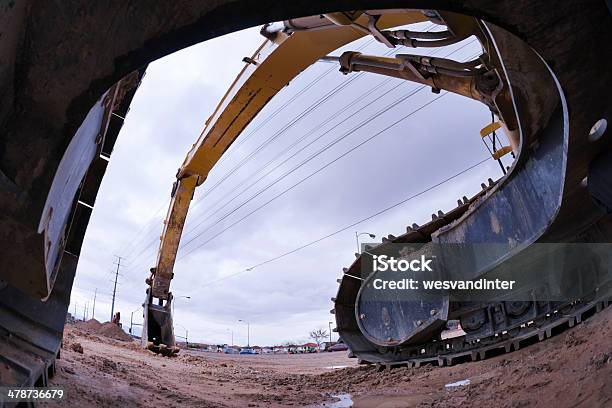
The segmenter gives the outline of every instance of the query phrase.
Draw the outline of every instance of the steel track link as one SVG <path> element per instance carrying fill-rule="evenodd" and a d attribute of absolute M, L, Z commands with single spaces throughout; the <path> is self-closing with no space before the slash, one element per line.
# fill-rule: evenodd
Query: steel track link
<path fill-rule="evenodd" d="M 449 366 L 460 363 L 484 360 L 501 354 L 513 352 L 531 344 L 543 341 L 551 337 L 564 332 L 599 312 L 610 305 L 611 300 L 609 294 L 596 300 L 588 302 L 574 302 L 561 307 L 558 311 L 547 316 L 542 316 L 518 328 L 509 331 L 473 341 L 469 341 L 463 336 L 432 342 L 416 347 L 411 350 L 417 356 L 405 360 L 383 363 L 375 363 L 380 370 L 402 367 L 418 367 L 428 364 L 435 366 Z M 428 349 L 439 350 L 432 354 L 428 353 Z M 404 348 L 403 353 L 407 353 Z"/>

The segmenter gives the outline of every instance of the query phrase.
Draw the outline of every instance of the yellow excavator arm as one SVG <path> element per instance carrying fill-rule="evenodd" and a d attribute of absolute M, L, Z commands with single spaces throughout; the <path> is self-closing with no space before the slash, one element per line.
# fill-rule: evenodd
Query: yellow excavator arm
<path fill-rule="evenodd" d="M 250 58 L 245 58 L 246 64 L 207 122 L 200 136 L 189 152 L 178 173 L 163 231 L 156 265 L 151 271 L 151 276 L 147 282 L 151 285 L 153 297 L 166 300 L 169 296 L 169 288 L 173 273 L 173 268 L 183 227 L 195 188 L 205 181 L 210 171 L 222 155 L 266 104 L 284 87 L 302 71 L 337 49 L 368 34 L 358 27 L 368 26 L 368 16 L 362 13 L 351 24 L 337 25 L 328 18 L 314 17 L 292 20 L 293 24 L 303 27 L 316 26 L 313 30 L 298 31 L 288 34 L 284 31 L 264 31 L 270 27 L 264 27 L 263 32 L 268 37 Z M 425 21 L 426 17 L 419 11 L 399 11 L 383 15 L 379 18 L 377 26 L 383 29 Z M 347 19 L 352 17 L 339 12 Z"/>
<path fill-rule="evenodd" d="M 493 68 L 487 72 L 495 86 L 482 87 L 484 76 L 472 66 L 462 66 L 456 62 L 439 59 L 420 59 L 415 56 L 399 56 L 395 58 L 368 56 L 353 52 L 348 52 L 339 57 L 329 57 L 330 53 L 369 34 L 392 49 L 396 45 L 423 46 L 440 46 L 459 42 L 471 34 L 483 36 L 476 19 L 466 17 L 453 23 L 454 27 L 436 35 L 442 39 L 429 42 L 419 39 L 424 33 L 413 33 L 417 37 L 412 39 L 410 31 L 383 31 L 392 28 L 430 20 L 439 24 L 445 24 L 444 19 L 436 11 L 396 10 L 337 13 L 302 18 L 263 26 L 261 33 L 267 38 L 251 57 L 243 59 L 246 64 L 218 105 L 178 171 L 170 205 L 164 225 L 156 264 L 147 280 L 149 287 L 145 302 L 143 344 L 156 351 L 174 350 L 171 309 L 172 296 L 170 289 L 174 266 L 183 228 L 195 189 L 204 182 L 214 165 L 267 103 L 299 73 L 320 60 L 337 61 L 341 72 L 365 71 L 392 76 L 431 86 L 434 91 L 445 90 L 484 102 L 503 119 L 505 107 L 496 105 L 496 96 L 503 87 L 503 81 Z"/>
<path fill-rule="evenodd" d="M 156 265 L 151 271 L 152 276 L 146 282 L 152 286 L 152 295 L 157 298 L 162 299 L 168 299 L 170 282 L 173 276 L 173 270 L 182 232 L 193 195 L 199 179 L 198 175 L 194 175 L 180 178 L 174 183 L 169 210 L 165 220 Z"/>

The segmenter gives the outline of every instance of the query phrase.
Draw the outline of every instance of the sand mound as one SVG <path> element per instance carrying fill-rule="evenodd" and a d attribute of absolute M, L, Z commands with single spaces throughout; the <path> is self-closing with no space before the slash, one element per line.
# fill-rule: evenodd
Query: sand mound
<path fill-rule="evenodd" d="M 90 334 L 95 334 L 122 341 L 131 341 L 132 337 L 115 324 L 110 322 L 101 323 L 95 319 L 91 319 L 85 322 L 81 321 L 76 323 L 76 327 L 81 330 Z"/>
<path fill-rule="evenodd" d="M 132 337 L 121 329 L 120 327 L 115 324 L 110 322 L 105 322 L 107 323 L 102 324 L 100 328 L 95 332 L 98 334 L 111 338 L 122 341 L 131 341 Z"/>
<path fill-rule="evenodd" d="M 98 321 L 95 319 L 91 319 L 87 321 L 80 321 L 76 323 L 76 326 L 80 329 L 81 329 L 92 332 L 96 332 L 101 328 L 102 324 Z"/>

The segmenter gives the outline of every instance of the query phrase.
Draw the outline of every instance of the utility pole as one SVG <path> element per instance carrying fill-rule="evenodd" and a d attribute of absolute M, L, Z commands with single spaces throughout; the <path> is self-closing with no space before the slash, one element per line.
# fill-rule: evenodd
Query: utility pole
<path fill-rule="evenodd" d="M 124 259 L 120 256 L 114 255 L 118 258 L 118 262 L 114 263 L 118 266 L 117 267 L 115 275 L 114 286 L 112 299 L 111 314 L 110 321 L 112 321 L 114 314 L 114 308 L 116 293 L 117 282 L 119 274 L 119 270 L 121 266 L 121 260 Z"/>
<path fill-rule="evenodd" d="M 331 328 L 332 322 L 330 322 L 328 323 L 329 329 L 329 341 L 331 347 L 332 339 L 332 330 Z"/>
<path fill-rule="evenodd" d="M 93 303 L 92 314 L 92 319 L 95 319 L 95 308 L 97 293 L 97 287 L 95 290 Z"/>

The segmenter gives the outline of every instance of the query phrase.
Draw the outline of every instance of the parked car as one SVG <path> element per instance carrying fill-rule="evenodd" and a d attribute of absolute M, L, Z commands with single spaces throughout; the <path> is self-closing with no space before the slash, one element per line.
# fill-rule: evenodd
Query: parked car
<path fill-rule="evenodd" d="M 238 350 L 235 349 L 230 347 L 227 347 L 223 349 L 223 352 L 226 354 L 238 354 Z"/>
<path fill-rule="evenodd" d="M 242 348 L 239 354 L 243 354 L 252 355 L 257 354 L 255 350 L 251 348 Z"/>
<path fill-rule="evenodd" d="M 348 350 L 348 346 L 344 343 L 338 343 L 331 346 L 327 349 L 328 352 L 343 351 L 344 351 Z"/>

